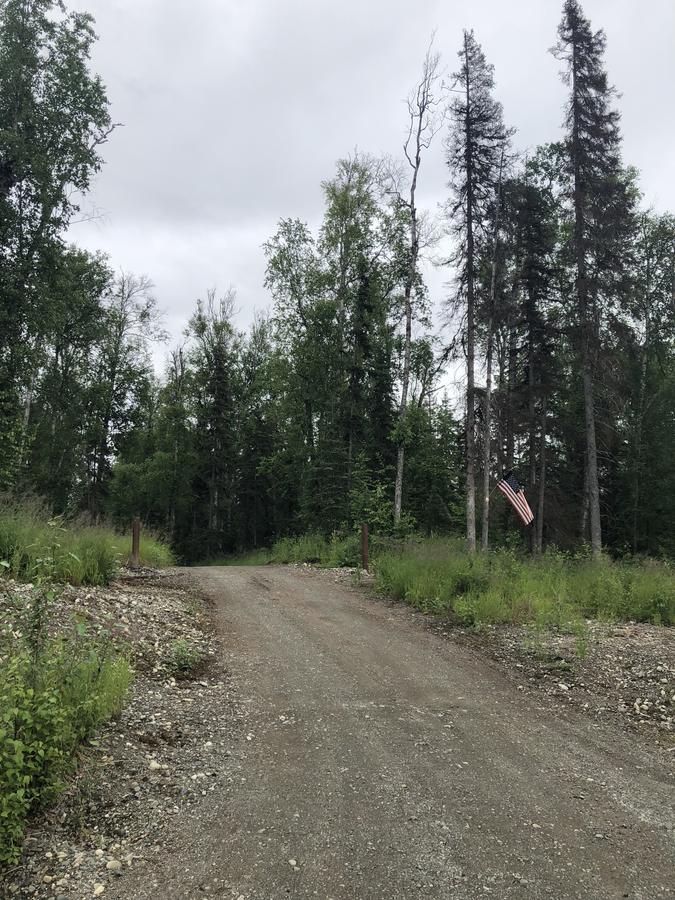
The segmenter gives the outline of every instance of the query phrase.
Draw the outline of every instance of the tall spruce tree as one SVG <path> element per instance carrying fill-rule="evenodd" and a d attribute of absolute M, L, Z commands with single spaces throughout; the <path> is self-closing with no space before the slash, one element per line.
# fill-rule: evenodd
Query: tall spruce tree
<path fill-rule="evenodd" d="M 235 515 L 238 480 L 238 411 L 237 398 L 240 392 L 240 360 L 241 336 L 232 325 L 235 294 L 231 291 L 217 299 L 215 291 L 209 291 L 205 303 L 199 302 L 196 312 L 190 321 L 189 330 L 195 341 L 193 364 L 195 372 L 195 452 L 197 457 L 192 491 L 196 504 L 195 517 L 201 531 L 193 534 L 192 553 L 201 544 L 201 552 L 207 556 L 232 551 L 235 544 Z"/>
<path fill-rule="evenodd" d="M 501 105 L 492 95 L 494 87 L 493 66 L 487 63 L 483 52 L 471 31 L 465 31 L 462 47 L 459 52 L 460 66 L 454 77 L 454 96 L 450 104 L 451 131 L 447 143 L 447 158 L 452 196 L 449 208 L 453 234 L 457 242 L 456 259 L 457 269 L 457 299 L 464 321 L 463 341 L 466 359 L 466 529 L 468 550 L 473 553 L 476 548 L 476 480 L 475 391 L 477 293 L 477 270 L 481 245 L 490 242 L 490 209 L 499 177 L 501 154 L 506 138 Z"/>
<path fill-rule="evenodd" d="M 611 106 L 616 93 L 609 83 L 602 63 L 607 39 L 603 31 L 593 32 L 578 0 L 566 0 L 554 53 L 564 64 L 563 79 L 570 91 L 565 118 L 567 133 L 565 143 L 569 181 L 569 198 L 573 212 L 573 226 L 569 250 L 574 273 L 576 304 L 576 341 L 581 371 L 584 413 L 585 443 L 585 482 L 588 501 L 591 549 L 595 558 L 602 553 L 602 531 L 596 424 L 596 364 L 600 340 L 600 325 L 603 304 L 610 303 L 624 271 L 624 252 L 630 229 L 633 200 L 622 171 L 620 149 L 619 113 Z"/>
<path fill-rule="evenodd" d="M 551 306 L 555 293 L 555 250 L 558 232 L 557 210 L 552 192 L 538 175 L 541 164 L 540 157 L 547 153 L 543 150 L 524 165 L 523 169 L 506 183 L 504 192 L 505 242 L 505 266 L 508 270 L 507 283 L 506 315 L 502 319 L 502 327 L 507 320 L 517 333 L 517 388 L 521 423 L 526 430 L 529 494 L 532 507 L 536 498 L 536 521 L 530 531 L 530 546 L 535 553 L 542 550 L 544 521 L 544 504 L 546 481 L 547 399 L 554 376 L 555 360 Z M 515 411 L 515 402 L 506 407 L 512 415 Z"/>

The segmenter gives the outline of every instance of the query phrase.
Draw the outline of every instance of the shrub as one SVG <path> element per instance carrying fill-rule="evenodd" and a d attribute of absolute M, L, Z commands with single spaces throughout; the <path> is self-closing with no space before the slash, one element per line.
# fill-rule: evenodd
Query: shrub
<path fill-rule="evenodd" d="M 282 538 L 276 541 L 271 549 L 258 549 L 224 558 L 208 560 L 210 565 L 236 565 L 301 564 L 305 563 L 326 567 L 359 567 L 361 563 L 361 539 L 359 531 L 334 532 L 328 540 L 322 533 L 311 532 L 304 535 Z M 378 533 L 370 536 L 370 560 L 400 545 L 400 541 L 390 536 Z"/>
<path fill-rule="evenodd" d="M 49 636 L 47 626 L 50 595 L 36 590 L 27 606 L 14 602 L 17 618 L 10 632 L 0 633 L 0 865 L 16 861 L 26 821 L 32 812 L 53 801 L 63 786 L 63 778 L 73 768 L 76 747 L 103 722 L 119 712 L 132 679 L 128 660 L 112 651 L 108 641 L 90 636 L 82 624 L 56 636 Z"/>
<path fill-rule="evenodd" d="M 469 556 L 460 538 L 403 539 L 377 534 L 370 537 L 370 555 L 378 589 L 387 596 L 407 602 L 424 612 L 450 616 L 472 625 L 510 623 L 579 629 L 584 618 L 647 621 L 666 625 L 675 624 L 675 575 L 670 565 L 652 560 L 617 562 L 606 559 L 593 561 L 585 555 L 570 556 L 551 549 L 539 557 L 528 557 L 508 548 Z M 334 534 L 329 541 L 319 533 L 279 539 L 270 550 L 255 551 L 244 557 L 225 561 L 233 564 L 306 563 L 332 567 L 360 565 L 360 538 L 357 532 Z"/>
<path fill-rule="evenodd" d="M 190 645 L 185 639 L 177 639 L 170 645 L 166 661 L 167 668 L 175 675 L 180 675 L 184 676 L 196 669 L 202 663 L 204 656 L 200 649 Z"/>
<path fill-rule="evenodd" d="M 361 565 L 361 553 L 360 536 L 354 533 L 343 536 L 334 533 L 331 539 L 325 564 L 330 567 L 357 567 Z"/>

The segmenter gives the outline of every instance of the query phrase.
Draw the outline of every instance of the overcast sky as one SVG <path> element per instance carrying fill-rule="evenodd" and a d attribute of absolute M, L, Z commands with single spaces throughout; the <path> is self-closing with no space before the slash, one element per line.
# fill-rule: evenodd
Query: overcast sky
<path fill-rule="evenodd" d="M 106 163 L 84 207 L 97 209 L 98 218 L 72 227 L 72 238 L 82 246 L 107 252 L 114 267 L 151 277 L 173 341 L 178 341 L 196 300 L 210 288 L 238 290 L 239 325 L 248 325 L 254 310 L 268 308 L 261 243 L 273 233 L 280 217 L 301 217 L 316 226 L 322 215 L 321 181 L 333 174 L 335 161 L 355 148 L 374 154 L 399 154 L 405 127 L 404 98 L 415 83 L 431 32 L 449 70 L 454 71 L 463 28 L 473 28 L 495 70 L 497 95 L 504 105 L 506 123 L 517 128 L 515 146 L 521 150 L 559 137 L 564 95 L 557 62 L 547 51 L 554 42 L 563 0 L 228 0 L 73 0 L 72 5 L 95 15 L 99 37 L 93 64 L 107 85 L 114 120 L 123 123 L 103 149 Z M 675 210 L 674 140 L 675 136 L 675 0 L 585 0 L 584 7 L 595 28 L 603 27 L 608 35 L 607 65 L 611 80 L 620 91 L 625 160 L 641 169 L 645 201 L 661 210 Z M 425 207 L 435 211 L 446 193 L 442 143 L 439 139 L 422 166 L 420 200 Z M 429 273 L 433 301 L 441 304 L 448 275 L 436 270 Z"/>

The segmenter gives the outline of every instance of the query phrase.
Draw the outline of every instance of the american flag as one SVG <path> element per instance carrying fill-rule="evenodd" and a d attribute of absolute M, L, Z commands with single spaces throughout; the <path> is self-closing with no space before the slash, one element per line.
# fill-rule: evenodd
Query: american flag
<path fill-rule="evenodd" d="M 498 485 L 499 490 L 505 495 L 516 511 L 525 525 L 529 525 L 535 519 L 530 507 L 526 499 L 522 488 L 512 472 L 508 472 L 502 478 Z"/>

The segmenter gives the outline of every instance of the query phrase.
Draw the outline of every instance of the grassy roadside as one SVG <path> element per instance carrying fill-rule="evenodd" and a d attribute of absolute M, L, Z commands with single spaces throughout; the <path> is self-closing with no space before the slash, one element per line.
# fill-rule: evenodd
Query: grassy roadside
<path fill-rule="evenodd" d="M 613 561 L 607 558 L 598 562 L 552 550 L 537 558 L 504 549 L 468 556 L 461 540 L 452 538 L 414 539 L 395 541 L 375 538 L 371 543 L 371 560 L 377 589 L 390 597 L 402 600 L 427 613 L 435 613 L 469 625 L 496 624 L 533 624 L 547 627 L 578 623 L 586 618 L 614 621 L 633 621 L 667 625 L 675 625 L 675 570 L 667 563 L 654 560 Z M 357 535 L 327 539 L 317 533 L 279 540 L 270 550 L 258 550 L 243 557 L 226 559 L 213 564 L 250 565 L 308 563 L 326 567 L 358 566 L 360 549 Z"/>
<path fill-rule="evenodd" d="M 75 766 L 78 748 L 102 723 L 120 712 L 133 678 L 132 666 L 124 651 L 115 648 L 105 632 L 91 630 L 85 621 L 70 617 L 58 619 L 53 615 L 63 584 L 107 585 L 124 559 L 131 540 L 104 528 L 70 527 L 46 518 L 37 507 L 0 504 L 0 868 L 17 861 L 28 817 L 55 800 Z M 174 562 L 169 549 L 159 541 L 146 537 L 142 542 L 142 563 L 157 568 Z M 33 588 L 19 587 L 21 581 L 33 583 Z"/>
<path fill-rule="evenodd" d="M 283 538 L 277 541 L 268 549 L 257 549 L 241 555 L 208 561 L 207 565 L 234 565 L 301 564 L 306 563 L 326 568 L 349 567 L 358 567 L 360 563 L 360 537 L 356 534 L 341 535 L 335 534 L 328 538 L 319 533 L 309 533 L 301 536 Z M 395 545 L 391 540 L 371 535 L 370 544 L 371 559 Z"/>
<path fill-rule="evenodd" d="M 0 572 L 19 581 L 33 581 L 40 578 L 58 583 L 102 585 L 110 581 L 119 565 L 128 557 L 131 544 L 131 535 L 119 534 L 106 527 L 66 526 L 58 519 L 49 519 L 38 506 L 21 506 L 16 503 L 2 502 L 0 506 Z M 170 549 L 158 539 L 146 534 L 141 539 L 141 565 L 159 568 L 173 564 L 173 556 Z"/>
<path fill-rule="evenodd" d="M 470 556 L 464 551 L 460 541 L 436 540 L 407 543 L 400 551 L 384 553 L 375 559 L 376 585 L 383 593 L 411 604 L 422 611 L 448 616 L 467 624 L 534 624 L 544 626 L 560 626 L 589 618 L 613 621 L 633 621 L 667 625 L 675 624 L 675 573 L 670 565 L 653 560 L 616 562 L 606 559 L 598 562 L 553 551 L 534 559 L 504 549 Z"/>

